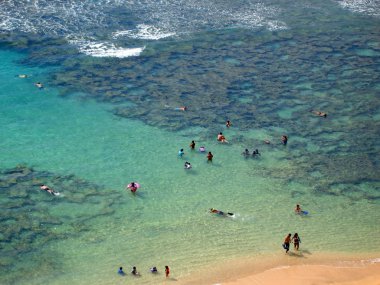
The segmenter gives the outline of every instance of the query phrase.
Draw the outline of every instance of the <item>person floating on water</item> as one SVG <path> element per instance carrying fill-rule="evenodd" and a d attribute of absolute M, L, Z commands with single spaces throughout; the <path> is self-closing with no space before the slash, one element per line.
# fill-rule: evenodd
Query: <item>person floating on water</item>
<path fill-rule="evenodd" d="M 120 266 L 117 273 L 120 275 L 124 276 L 125 275 L 125 271 L 124 273 L 122 266 L 121 268 Z"/>
<path fill-rule="evenodd" d="M 312 113 L 318 116 L 326 118 L 327 117 L 327 113 L 319 111 L 313 110 L 311 110 Z"/>
<path fill-rule="evenodd" d="M 170 273 L 170 270 L 168 266 L 165 266 L 165 272 L 166 278 L 168 278 Z"/>
<path fill-rule="evenodd" d="M 228 142 L 225 137 L 222 133 L 223 132 L 220 132 L 217 137 L 217 140 L 223 143 L 228 143 Z"/>
<path fill-rule="evenodd" d="M 199 149 L 200 152 L 205 152 L 206 150 L 207 149 L 203 146 L 202 145 Z"/>
<path fill-rule="evenodd" d="M 190 146 L 190 147 L 193 151 L 195 148 L 195 142 L 193 139 L 192 141 L 189 146 Z"/>
<path fill-rule="evenodd" d="M 213 156 L 214 155 L 210 152 L 208 152 L 207 156 L 208 162 L 212 162 Z"/>
<path fill-rule="evenodd" d="M 286 253 L 288 253 L 290 245 L 291 239 L 291 234 L 289 233 L 285 238 L 283 245 L 283 246 L 286 251 Z"/>
<path fill-rule="evenodd" d="M 175 110 L 186 111 L 187 109 L 188 108 L 184 106 L 182 107 L 176 107 Z"/>
<path fill-rule="evenodd" d="M 140 186 L 139 184 L 135 182 L 130 182 L 132 183 L 128 184 L 127 188 L 129 188 L 132 193 L 135 193 Z"/>
<path fill-rule="evenodd" d="M 270 140 L 264 140 L 265 145 L 266 144 L 270 144 Z"/>
<path fill-rule="evenodd" d="M 248 157 L 250 154 L 248 149 L 244 149 L 246 150 L 242 152 L 242 154 L 244 157 Z"/>
<path fill-rule="evenodd" d="M 230 120 L 227 120 L 226 122 L 226 126 L 227 128 L 231 127 L 232 124 L 231 124 Z"/>
<path fill-rule="evenodd" d="M 34 84 L 36 85 L 35 86 L 39 88 L 40 89 L 42 89 L 44 87 L 42 83 L 38 82 Z"/>
<path fill-rule="evenodd" d="M 151 268 L 150 267 L 150 272 L 153 273 L 158 273 L 157 267 L 155 266 Z"/>
<path fill-rule="evenodd" d="M 217 215 L 226 216 L 232 216 L 235 214 L 233 213 L 227 212 L 226 214 L 225 212 L 212 208 L 210 208 L 210 213 L 219 214 Z"/>
<path fill-rule="evenodd" d="M 294 249 L 298 251 L 299 249 L 299 245 L 301 241 L 299 235 L 298 237 L 298 233 L 295 233 L 293 236 L 292 240 L 294 245 Z"/>
<path fill-rule="evenodd" d="M 49 187 L 46 185 L 42 185 L 41 184 L 40 189 L 49 193 L 55 196 L 58 195 L 59 195 L 59 193 L 54 191 L 54 190 Z"/>
<path fill-rule="evenodd" d="M 181 148 L 178 152 L 178 157 L 182 158 L 184 154 L 184 150 L 182 149 Z"/>
<path fill-rule="evenodd" d="M 258 149 L 254 150 L 253 149 L 252 156 L 252 157 L 256 157 L 257 155 L 261 156 L 261 155 L 258 150 Z"/>
<path fill-rule="evenodd" d="M 184 165 L 184 168 L 187 169 L 191 169 L 192 167 L 192 165 L 188 162 L 186 161 Z"/>
<path fill-rule="evenodd" d="M 136 276 L 140 274 L 137 272 L 136 266 L 133 266 L 131 273 L 132 274 Z"/>
<path fill-rule="evenodd" d="M 29 76 L 26 74 L 19 74 L 18 77 L 21 78 L 26 78 Z"/>
<path fill-rule="evenodd" d="M 282 144 L 287 145 L 288 139 L 289 138 L 285 135 L 284 134 L 281 138 Z"/>

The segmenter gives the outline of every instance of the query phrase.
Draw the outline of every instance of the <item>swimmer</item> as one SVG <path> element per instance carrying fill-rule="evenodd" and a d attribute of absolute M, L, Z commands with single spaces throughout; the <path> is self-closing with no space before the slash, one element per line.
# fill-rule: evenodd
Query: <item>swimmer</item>
<path fill-rule="evenodd" d="M 192 167 L 192 165 L 188 162 L 186 161 L 184 165 L 184 168 L 187 169 L 191 169 Z"/>
<path fill-rule="evenodd" d="M 117 274 L 118 272 L 118 274 L 123 276 L 124 274 L 125 276 L 125 272 L 124 272 L 122 267 L 119 267 Z"/>
<path fill-rule="evenodd" d="M 190 146 L 190 147 L 193 151 L 195 148 L 195 142 L 193 139 L 192 141 L 189 146 Z"/>
<path fill-rule="evenodd" d="M 233 216 L 234 214 L 235 213 L 231 213 L 229 212 L 225 213 L 222 211 L 212 208 L 210 208 L 210 213 L 213 213 L 224 216 Z"/>
<path fill-rule="evenodd" d="M 168 278 L 170 273 L 170 270 L 168 266 L 165 266 L 165 272 L 166 278 Z"/>
<path fill-rule="evenodd" d="M 132 182 L 126 187 L 129 188 L 132 193 L 135 193 L 139 187 L 135 182 Z"/>
<path fill-rule="evenodd" d="M 212 162 L 213 156 L 214 155 L 210 152 L 208 152 L 207 156 L 208 162 Z"/>
<path fill-rule="evenodd" d="M 132 274 L 136 276 L 140 274 L 138 273 L 136 268 L 137 267 L 133 266 L 131 273 Z"/>
<path fill-rule="evenodd" d="M 202 145 L 199 149 L 200 152 L 205 152 L 206 150 L 207 149 L 203 146 Z"/>
<path fill-rule="evenodd" d="M 45 191 L 53 195 L 59 195 L 59 193 L 54 191 L 54 190 L 50 188 L 46 185 L 42 185 L 41 184 L 40 189 Z"/>
<path fill-rule="evenodd" d="M 302 212 L 302 211 L 299 204 L 297 204 L 294 210 L 296 214 L 301 214 Z"/>
<path fill-rule="evenodd" d="M 184 150 L 182 149 L 181 148 L 178 152 L 178 158 L 179 156 L 181 159 L 184 154 Z"/>
<path fill-rule="evenodd" d="M 253 149 L 252 156 L 253 157 L 257 156 L 255 155 L 260 155 L 261 157 L 261 155 L 258 150 L 258 149 L 254 150 Z"/>
<path fill-rule="evenodd" d="M 327 117 L 327 113 L 319 111 L 311 110 L 312 113 L 318 116 L 326 118 Z"/>
<path fill-rule="evenodd" d="M 175 108 L 175 110 L 186 111 L 187 109 L 187 107 L 183 106 L 184 107 L 179 107 Z"/>
<path fill-rule="evenodd" d="M 250 154 L 248 149 L 245 149 L 244 153 L 243 151 L 242 154 L 243 156 L 248 157 Z"/>
<path fill-rule="evenodd" d="M 19 74 L 18 77 L 21 78 L 26 78 L 29 76 L 25 74 Z"/>
<path fill-rule="evenodd" d="M 227 128 L 231 127 L 231 123 L 228 119 L 226 122 L 226 126 Z"/>
<path fill-rule="evenodd" d="M 287 145 L 288 137 L 285 135 L 284 134 L 281 138 L 282 144 Z"/>
<path fill-rule="evenodd" d="M 155 266 L 151 268 L 150 267 L 150 272 L 153 273 L 158 273 L 158 271 L 156 267 Z"/>
<path fill-rule="evenodd" d="M 39 88 L 40 89 L 42 89 L 44 87 L 42 83 L 38 82 L 34 84 L 36 85 L 35 86 Z"/>
<path fill-rule="evenodd" d="M 228 142 L 222 133 L 223 132 L 220 132 L 217 137 L 217 140 L 223 143 L 228 143 Z"/>

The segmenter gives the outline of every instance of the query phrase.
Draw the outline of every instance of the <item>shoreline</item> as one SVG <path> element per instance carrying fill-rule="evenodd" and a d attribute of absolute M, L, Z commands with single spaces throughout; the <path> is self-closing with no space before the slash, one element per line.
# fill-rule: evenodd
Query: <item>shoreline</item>
<path fill-rule="evenodd" d="M 209 267 L 205 268 L 193 275 L 179 280 L 179 284 L 194 285 L 264 285 L 323 285 L 327 284 L 340 285 L 380 285 L 380 253 L 374 254 L 344 254 L 340 253 L 332 254 L 314 254 L 306 259 L 297 257 L 296 252 L 292 255 L 275 257 L 275 256 L 268 257 L 264 256 L 255 257 L 255 259 L 249 258 L 238 259 L 224 262 L 220 265 L 214 264 Z"/>

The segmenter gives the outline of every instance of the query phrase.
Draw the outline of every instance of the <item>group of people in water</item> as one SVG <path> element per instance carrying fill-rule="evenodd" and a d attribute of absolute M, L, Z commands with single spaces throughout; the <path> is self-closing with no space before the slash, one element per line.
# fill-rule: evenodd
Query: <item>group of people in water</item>
<path fill-rule="evenodd" d="M 141 275 L 137 270 L 136 266 L 133 266 L 131 272 L 132 275 L 135 276 L 139 276 Z M 150 272 L 153 274 L 158 274 L 158 270 L 156 266 L 154 266 L 150 268 Z M 120 275 L 125 276 L 126 274 L 123 269 L 123 267 L 119 267 L 118 271 L 116 272 Z M 165 272 L 166 278 L 168 278 L 170 273 L 170 269 L 169 266 L 166 265 L 165 268 Z"/>

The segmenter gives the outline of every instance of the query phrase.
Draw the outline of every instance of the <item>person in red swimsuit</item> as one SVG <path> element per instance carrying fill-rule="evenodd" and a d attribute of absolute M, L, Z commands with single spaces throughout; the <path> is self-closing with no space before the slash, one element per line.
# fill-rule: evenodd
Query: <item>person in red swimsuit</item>
<path fill-rule="evenodd" d="M 168 278 L 170 273 L 170 270 L 168 266 L 165 266 L 165 272 L 166 278 Z"/>

